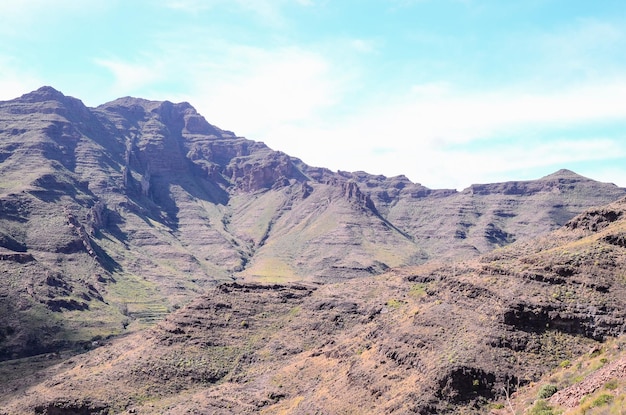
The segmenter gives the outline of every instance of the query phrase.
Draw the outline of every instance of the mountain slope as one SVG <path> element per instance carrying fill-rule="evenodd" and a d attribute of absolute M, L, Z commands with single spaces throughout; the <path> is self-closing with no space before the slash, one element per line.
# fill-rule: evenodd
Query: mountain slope
<path fill-rule="evenodd" d="M 431 258 L 474 256 L 519 239 L 529 238 L 558 227 L 586 207 L 607 203 L 624 195 L 626 190 L 562 171 L 538 180 L 473 186 L 463 191 L 428 189 L 401 176 L 390 178 L 311 167 L 290 156 L 211 125 L 187 103 L 162 102 L 126 97 L 92 108 L 47 86 L 0 105 L 0 267 L 4 277 L 0 281 L 0 330 L 0 360 L 88 344 L 91 339 L 146 327 L 220 282 L 236 280 L 273 282 L 304 281 L 326 283 L 379 274 L 391 267 L 420 264 Z"/>
<path fill-rule="evenodd" d="M 592 348 L 586 353 L 574 360 L 564 359 L 558 367 L 547 373 L 531 385 L 523 387 L 500 402 L 492 404 L 492 414 L 530 413 L 579 415 L 618 414 L 623 413 L 626 400 L 626 336 L 622 336 Z"/>
<path fill-rule="evenodd" d="M 18 388 L 0 400 L 9 415 L 25 410 L 81 410 L 86 413 L 133 411 L 140 413 L 315 413 L 486 413 L 488 404 L 539 378 L 547 371 L 590 350 L 606 338 L 622 334 L 626 323 L 626 282 L 622 271 L 626 265 L 626 198 L 612 204 L 584 212 L 553 233 L 529 242 L 516 243 L 476 259 L 442 265 L 430 264 L 391 271 L 379 276 L 324 285 L 233 283 L 217 286 L 145 333 L 138 333 L 110 342 L 37 375 L 40 380 L 28 387 L 18 382 L 7 388 Z"/>

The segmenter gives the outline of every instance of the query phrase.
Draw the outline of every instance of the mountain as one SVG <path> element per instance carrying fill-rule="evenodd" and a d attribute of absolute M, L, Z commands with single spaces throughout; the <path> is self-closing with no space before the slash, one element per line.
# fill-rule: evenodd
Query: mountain
<path fill-rule="evenodd" d="M 564 170 L 538 180 L 476 185 L 462 191 L 429 189 L 402 176 L 389 178 L 360 172 L 336 172 L 307 165 L 300 160 L 209 124 L 190 104 L 125 97 L 93 108 L 48 86 L 0 104 L 0 299 L 0 360 L 56 351 L 149 326 L 221 282 L 326 284 L 378 275 L 392 268 L 423 264 L 428 260 L 448 258 L 452 261 L 474 257 L 517 240 L 522 241 L 558 228 L 586 208 L 611 202 L 626 194 L 625 189 L 591 180 Z"/>
<path fill-rule="evenodd" d="M 156 414 L 205 413 L 221 414 L 238 413 L 397 413 L 404 414 L 487 413 L 519 388 L 538 380 L 553 367 L 568 367 L 580 354 L 602 352 L 602 341 L 623 334 L 626 321 L 626 198 L 606 206 L 587 210 L 556 231 L 526 242 L 518 242 L 474 259 L 401 268 L 377 276 L 321 285 L 308 283 L 269 284 L 235 282 L 217 285 L 149 330 L 97 344 L 90 352 L 72 357 L 30 376 L 12 376 L 0 401 L 6 413 L 131 413 Z M 626 378 L 618 359 L 612 376 Z"/>

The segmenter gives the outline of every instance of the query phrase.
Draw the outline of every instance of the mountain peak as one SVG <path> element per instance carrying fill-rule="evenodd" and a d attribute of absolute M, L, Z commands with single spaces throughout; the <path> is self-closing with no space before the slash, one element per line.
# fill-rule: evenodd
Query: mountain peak
<path fill-rule="evenodd" d="M 139 107 L 143 108 L 145 112 L 150 112 L 164 105 L 167 101 L 148 100 L 148 99 L 134 97 L 128 96 L 124 96 L 103 104 L 98 107 L 102 109 L 119 108 L 126 108 Z"/>
<path fill-rule="evenodd" d="M 62 93 L 54 88 L 50 86 L 42 86 L 36 90 L 21 96 L 20 100 L 27 102 L 35 102 L 54 101 L 58 101 L 63 102 L 68 98 Z"/>
<path fill-rule="evenodd" d="M 562 169 L 541 178 L 540 180 L 551 179 L 561 179 L 578 180 L 576 181 L 583 180 L 591 180 L 570 170 L 566 169 Z"/>
<path fill-rule="evenodd" d="M 87 119 L 92 116 L 88 109 L 80 99 L 65 95 L 61 92 L 50 86 L 43 86 L 38 89 L 29 93 L 23 95 L 15 100 L 15 103 L 23 107 L 26 112 L 31 111 L 27 108 L 47 107 L 46 111 L 56 113 L 70 118 L 77 117 Z M 35 104 L 34 106 L 30 104 Z"/>
<path fill-rule="evenodd" d="M 159 101 L 127 96 L 105 103 L 96 108 L 100 110 L 122 114 L 128 117 L 144 117 L 152 114 L 158 117 L 167 123 L 173 120 L 181 120 L 184 125 L 184 131 L 193 134 L 199 134 L 212 135 L 218 137 L 233 137 L 236 135 L 230 131 L 223 130 L 207 122 L 205 118 L 188 102 L 173 103 L 169 101 Z"/>

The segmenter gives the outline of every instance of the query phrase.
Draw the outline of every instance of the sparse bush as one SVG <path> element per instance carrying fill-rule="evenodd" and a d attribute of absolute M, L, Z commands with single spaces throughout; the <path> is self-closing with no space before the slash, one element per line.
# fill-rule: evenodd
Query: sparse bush
<path fill-rule="evenodd" d="M 609 404 L 610 403 L 614 400 L 614 396 L 609 394 L 601 394 L 591 402 L 591 407 L 597 407 Z"/>
<path fill-rule="evenodd" d="M 568 359 L 564 360 L 558 365 L 562 368 L 568 368 L 572 365 L 571 364 L 570 360 L 566 360 Z"/>
<path fill-rule="evenodd" d="M 545 385 L 539 390 L 538 394 L 538 398 L 541 399 L 546 399 L 550 397 L 555 394 L 558 390 L 558 388 L 554 385 Z"/>
<path fill-rule="evenodd" d="M 411 286 L 409 293 L 410 296 L 417 298 L 422 297 L 426 295 L 426 288 L 425 284 L 421 283 L 419 283 Z"/>
<path fill-rule="evenodd" d="M 554 415 L 553 408 L 549 406 L 547 402 L 544 400 L 538 400 L 535 404 L 531 409 L 529 413 L 531 415 Z"/>
<path fill-rule="evenodd" d="M 617 389 L 618 385 L 618 383 L 617 379 L 611 379 L 605 383 L 604 387 L 609 390 L 613 390 Z"/>
<path fill-rule="evenodd" d="M 392 309 L 397 309 L 401 307 L 404 303 L 403 301 L 395 299 L 391 299 L 386 302 L 387 307 L 388 307 Z"/>

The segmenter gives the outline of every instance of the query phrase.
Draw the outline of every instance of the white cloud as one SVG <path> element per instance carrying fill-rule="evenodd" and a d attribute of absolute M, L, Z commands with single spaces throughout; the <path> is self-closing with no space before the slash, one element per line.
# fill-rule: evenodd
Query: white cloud
<path fill-rule="evenodd" d="M 620 104 L 626 100 L 626 82 L 616 81 L 611 83 L 595 84 L 546 93 L 515 90 L 472 92 L 454 91 L 450 86 L 437 84 L 413 88 L 412 92 L 392 102 L 373 104 L 366 108 L 355 108 L 350 117 L 336 122 L 317 119 L 303 126 L 287 122 L 273 124 L 263 130 L 269 144 L 314 165 L 346 170 L 363 170 L 376 174 L 403 174 L 430 187 L 465 187 L 472 183 L 499 180 L 513 172 L 552 167 L 556 169 L 584 161 L 626 158 L 626 143 L 623 137 L 583 137 L 572 139 L 554 137 L 562 129 L 597 124 L 601 136 L 601 123 L 617 121 L 626 123 L 626 107 Z"/>
<path fill-rule="evenodd" d="M 534 179 L 553 172 L 561 168 L 573 168 L 579 174 L 587 175 L 596 180 L 604 180 L 606 176 L 597 175 L 595 165 L 599 164 L 614 165 L 619 165 L 626 155 L 626 144 L 622 137 L 614 138 L 605 138 L 591 136 L 581 140 L 561 139 L 544 143 L 535 141 L 525 144 L 523 138 L 507 147 L 499 147 L 492 149 L 484 148 L 477 152 L 454 151 L 443 153 L 439 159 L 444 161 L 442 167 L 453 174 L 458 188 L 463 188 L 474 183 L 485 183 L 509 180 L 528 179 Z M 626 185 L 626 169 L 614 168 L 611 181 Z M 617 174 L 618 169 L 622 172 Z"/>
<path fill-rule="evenodd" d="M 350 74 L 341 70 L 327 57 L 315 51 L 294 47 L 260 48 L 228 43 L 203 37 L 206 41 L 189 44 L 182 44 L 170 38 L 162 43 L 160 52 L 146 55 L 132 61 L 100 58 L 95 60 L 97 64 L 108 69 L 114 78 L 114 84 L 109 92 L 112 99 L 119 95 L 140 94 L 145 98 L 188 101 L 206 116 L 209 121 L 223 128 L 230 129 L 258 140 L 269 138 L 266 134 L 279 125 L 304 123 L 316 119 L 339 102 L 344 91 L 344 81 Z M 159 97 L 158 94 L 169 81 L 176 86 Z"/>
<path fill-rule="evenodd" d="M 620 166 L 612 165 L 610 166 L 595 168 L 589 172 L 580 170 L 580 174 L 586 175 L 596 180 L 603 182 L 609 183 L 613 183 L 617 185 L 622 187 L 626 187 L 626 166 Z"/>
<path fill-rule="evenodd" d="M 620 104 L 626 99 L 626 80 L 617 80 L 612 82 L 573 86 L 559 91 L 544 92 L 513 89 L 468 93 L 451 91 L 446 93 L 444 89 L 436 89 L 428 96 L 409 97 L 394 107 L 387 109 L 388 117 L 393 124 L 402 126 L 408 131 L 416 131 L 418 136 L 426 140 L 442 140 L 446 142 L 464 142 L 494 135 L 515 129 L 529 129 L 548 126 L 555 127 L 570 125 L 578 125 L 595 121 L 605 121 L 626 118 L 626 107 Z"/>
<path fill-rule="evenodd" d="M 493 136 L 514 129 L 529 129 L 548 126 L 555 127 L 621 119 L 626 119 L 626 106 L 620 104 L 626 100 L 626 81 L 617 80 L 610 83 L 594 84 L 545 93 L 538 91 L 523 91 L 516 89 L 476 92 L 453 91 L 450 86 L 438 83 L 414 86 L 411 93 L 397 98 L 395 102 L 386 102 L 380 106 L 370 104 L 369 108 L 362 108 L 353 115 L 354 119 L 347 121 L 348 128 L 375 136 L 392 132 L 398 135 L 412 137 L 422 145 L 426 143 L 462 143 Z"/>
<path fill-rule="evenodd" d="M 445 161 L 451 169 L 455 170 L 454 166 L 467 167 L 469 163 L 475 171 L 482 175 L 494 177 L 510 171 L 531 170 L 553 166 L 562 166 L 575 163 L 623 158 L 626 154 L 626 145 L 612 139 L 592 137 L 578 140 L 559 139 L 547 142 L 533 141 L 525 144 L 522 139 L 504 148 L 496 145 L 494 149 L 482 148 L 478 151 L 451 151 L 452 159 Z"/>
<path fill-rule="evenodd" d="M 113 85 L 108 92 L 116 95 L 129 95 L 155 83 L 164 79 L 166 74 L 164 69 L 160 61 L 145 57 L 140 63 L 134 62 L 125 62 L 119 59 L 111 59 L 97 58 L 93 61 L 98 65 L 109 70 L 114 79 Z"/>
<path fill-rule="evenodd" d="M 24 67 L 16 60 L 12 58 L 0 55 L 0 100 L 9 100 L 20 96 L 27 92 L 34 90 L 43 85 L 43 83 L 36 74 L 32 73 L 29 69 Z"/>
<path fill-rule="evenodd" d="M 210 76 L 198 85 L 200 95 L 198 104 L 219 120 L 252 131 L 261 132 L 281 123 L 298 122 L 314 118 L 318 111 L 333 105 L 339 87 L 334 85 L 329 64 L 322 56 L 298 49 L 289 48 L 270 51 L 249 50 L 247 57 L 243 58 L 240 64 L 233 65 L 227 75 L 221 74 L 224 78 L 214 83 Z"/>

